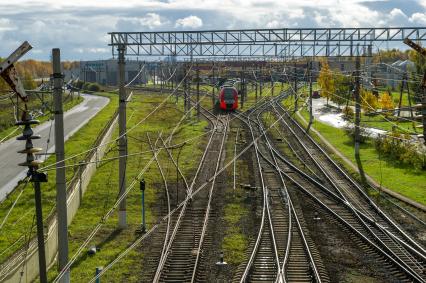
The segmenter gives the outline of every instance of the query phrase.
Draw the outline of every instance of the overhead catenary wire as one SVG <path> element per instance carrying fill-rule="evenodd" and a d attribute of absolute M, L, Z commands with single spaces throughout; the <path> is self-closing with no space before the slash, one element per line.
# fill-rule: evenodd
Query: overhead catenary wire
<path fill-rule="evenodd" d="M 167 102 L 169 98 L 173 96 L 178 89 L 186 77 L 186 75 L 173 90 L 171 94 L 167 95 L 165 99 L 162 101 L 150 112 L 138 122 L 124 133 L 123 135 L 126 135 L 144 122 L 151 116 Z M 66 161 L 75 157 L 91 151 L 97 149 L 101 147 L 109 144 L 115 142 L 123 136 L 118 136 L 118 137 L 108 142 L 103 143 L 95 147 L 91 148 L 79 153 L 65 159 L 63 160 Z M 40 170 L 45 170 L 48 168 L 56 165 L 56 163 L 54 163 L 47 166 L 40 168 Z M 191 67 L 189 68 L 192 68 L 192 64 Z"/>
<path fill-rule="evenodd" d="M 93 282 L 102 275 L 116 263 L 120 260 L 129 252 L 133 249 L 143 240 L 150 235 L 153 231 L 157 229 L 161 222 L 165 220 L 170 217 L 180 208 L 194 196 L 218 175 L 228 168 L 230 165 L 250 148 L 253 146 L 254 141 L 247 146 L 237 155 L 231 160 L 214 175 L 196 190 L 191 193 L 187 193 L 187 197 L 174 209 L 167 215 L 161 219 L 160 223 L 158 223 L 154 226 L 145 234 L 139 238 L 128 248 L 124 251 L 113 261 L 106 267 L 96 276 L 89 282 Z M 256 141 L 259 139 L 277 123 L 279 119 L 271 124 L 269 128 L 264 131 L 262 135 L 255 139 Z M 244 113 L 236 113 L 235 118 L 239 117 L 240 115 L 244 115 Z M 254 108 L 260 105 L 256 104 Z M 265 96 L 262 100 L 266 100 Z M 196 107 L 194 105 L 192 108 Z M 55 283 L 57 280 L 55 278 Z M 127 194 L 127 191 L 124 193 Z"/>
<path fill-rule="evenodd" d="M 64 275 L 66 270 L 68 270 L 75 261 L 82 251 L 87 245 L 89 242 L 96 234 L 106 221 L 112 214 L 118 206 L 122 199 L 128 195 L 128 194 L 133 188 L 137 180 L 141 178 L 146 171 L 154 160 L 152 157 L 150 160 L 126 189 L 122 195 L 116 201 L 110 210 L 103 216 L 101 220 L 90 233 L 89 235 L 83 243 L 77 250 L 66 266 L 64 268 L 56 277 L 53 282 L 57 282 Z M 166 142 L 170 141 L 179 126 L 188 114 L 191 111 L 187 111 L 184 115 L 182 115 L 181 119 L 176 125 L 172 132 L 167 139 Z M 190 110 L 196 108 L 196 104 L 191 107 Z M 167 98 L 171 96 L 169 95 Z M 159 152 L 158 150 L 156 154 Z"/>
<path fill-rule="evenodd" d="M 125 250 L 121 253 L 97 275 L 90 280 L 89 283 L 93 283 L 97 279 L 99 278 L 126 255 L 132 250 L 139 245 L 142 241 L 148 237 L 158 228 L 161 223 L 166 220 L 170 217 L 180 208 L 187 202 L 189 201 L 203 189 L 215 178 L 223 172 L 230 166 L 232 165 L 235 160 L 240 158 L 245 152 L 253 146 L 253 144 L 269 131 L 279 120 L 283 116 L 280 116 L 277 120 L 272 123 L 264 132 L 262 132 L 260 136 L 255 138 L 252 142 L 244 148 L 233 158 L 220 169 L 212 177 L 197 188 L 196 190 L 189 194 L 187 196 L 182 202 L 167 215 L 162 218 L 159 223 L 155 225 L 143 235 L 139 238 L 131 245 Z M 236 113 L 235 117 L 238 117 L 244 113 Z"/>

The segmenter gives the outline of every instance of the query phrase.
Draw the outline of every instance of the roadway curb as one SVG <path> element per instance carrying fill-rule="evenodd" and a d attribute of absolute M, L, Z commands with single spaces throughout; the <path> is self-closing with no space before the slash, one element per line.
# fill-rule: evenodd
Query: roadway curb
<path fill-rule="evenodd" d="M 412 206 L 425 212 L 426 212 L 426 206 L 412 200 L 402 195 L 387 188 L 382 186 L 378 183 L 371 177 L 365 173 L 366 178 L 370 185 L 371 185 L 380 191 L 380 190 L 390 195 L 395 198 Z M 311 125 L 310 130 L 316 134 L 320 139 L 330 150 L 341 158 L 346 164 L 346 165 L 350 167 L 357 172 L 359 172 L 358 167 L 350 160 L 345 156 L 336 148 L 325 138 Z M 305 127 L 309 124 L 300 113 L 298 110 L 296 114 L 303 123 Z"/>

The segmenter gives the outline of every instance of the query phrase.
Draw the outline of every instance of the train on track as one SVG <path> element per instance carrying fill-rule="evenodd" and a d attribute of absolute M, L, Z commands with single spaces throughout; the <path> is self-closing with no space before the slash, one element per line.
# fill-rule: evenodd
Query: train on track
<path fill-rule="evenodd" d="M 233 79 L 228 79 L 222 78 L 224 79 L 219 80 L 216 85 L 219 89 L 218 96 L 216 97 L 216 101 L 215 110 L 222 111 L 235 111 L 238 107 L 238 98 L 239 94 L 237 89 L 240 83 L 239 80 Z"/>
<path fill-rule="evenodd" d="M 219 92 L 218 99 L 218 103 L 219 109 L 226 111 L 232 111 L 238 108 L 238 92 L 236 88 L 232 86 L 222 86 Z"/>

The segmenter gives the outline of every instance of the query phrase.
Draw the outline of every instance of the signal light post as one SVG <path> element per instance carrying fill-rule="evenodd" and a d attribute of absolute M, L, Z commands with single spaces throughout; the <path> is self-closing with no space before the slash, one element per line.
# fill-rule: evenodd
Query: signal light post
<path fill-rule="evenodd" d="M 145 213 L 145 181 L 143 178 L 140 182 L 141 197 L 142 215 L 142 219 L 141 232 L 144 233 L 146 232 L 146 228 Z"/>

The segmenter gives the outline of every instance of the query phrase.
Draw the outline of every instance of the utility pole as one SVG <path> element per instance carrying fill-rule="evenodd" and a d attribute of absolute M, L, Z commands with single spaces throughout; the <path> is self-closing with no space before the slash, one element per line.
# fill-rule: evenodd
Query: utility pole
<path fill-rule="evenodd" d="M 400 118 L 400 114 L 402 105 L 402 101 L 404 88 L 407 83 L 407 75 L 406 71 L 403 75 L 401 84 L 400 93 L 399 101 L 398 106 L 398 110 L 397 115 L 398 119 Z"/>
<path fill-rule="evenodd" d="M 34 183 L 34 192 L 36 211 L 37 238 L 38 248 L 39 272 L 40 283 L 47 283 L 47 271 L 46 264 L 44 231 L 42 209 L 41 191 L 40 182 L 47 182 L 47 175 L 36 170 L 42 162 L 41 160 L 36 160 L 34 154 L 41 151 L 42 149 L 33 147 L 32 140 L 36 139 L 40 139 L 41 136 L 33 135 L 33 130 L 31 129 L 31 125 L 39 124 L 39 120 L 33 120 L 26 110 L 22 112 L 22 119 L 15 124 L 19 126 L 24 126 L 23 135 L 17 138 L 17 140 L 25 140 L 26 142 L 25 149 L 18 152 L 19 153 L 23 153 L 27 155 L 26 162 L 18 164 L 21 166 L 27 166 L 29 169 L 27 174 L 30 178 L 30 181 Z"/>
<path fill-rule="evenodd" d="M 192 72 L 190 77 L 190 72 L 189 72 L 187 73 L 189 77 L 187 81 L 188 83 L 187 92 L 187 108 L 189 112 L 188 118 L 189 117 L 191 120 L 191 110 L 190 112 L 191 106 L 191 94 Z M 191 62 L 191 73 L 192 71 L 192 66 L 193 66 Z"/>
<path fill-rule="evenodd" d="M 214 108 L 215 104 L 215 93 L 216 85 L 215 68 L 215 63 L 213 62 L 212 73 L 213 81 L 212 86 L 213 84 L 212 91 L 212 108 Z"/>
<path fill-rule="evenodd" d="M 188 65 L 184 64 L 184 112 L 188 111 L 187 110 L 187 92 L 188 84 L 187 80 L 188 74 L 187 66 Z"/>
<path fill-rule="evenodd" d="M 257 104 L 258 96 L 258 82 L 257 81 L 253 84 L 255 84 L 255 101 Z"/>
<path fill-rule="evenodd" d="M 354 131 L 355 137 L 354 136 L 355 144 L 355 156 L 359 158 L 360 137 L 360 118 L 361 113 L 360 92 L 360 58 L 358 55 L 356 58 L 355 85 L 355 127 Z"/>
<path fill-rule="evenodd" d="M 119 75 L 118 79 L 119 85 L 119 144 L 119 177 L 118 181 L 119 189 L 119 193 L 118 198 L 123 197 L 126 187 L 126 165 L 127 157 L 126 159 L 127 149 L 126 124 L 126 103 L 125 76 L 125 45 L 120 45 L 118 48 L 118 63 Z M 126 198 L 124 197 L 121 201 L 119 206 L 118 229 L 124 229 L 127 227 L 126 214 Z M 155 82 L 155 75 L 154 80 Z"/>
<path fill-rule="evenodd" d="M 313 116 L 312 97 L 312 80 L 313 82 L 312 73 L 312 61 L 309 61 L 308 63 L 308 67 L 309 85 L 309 123 L 307 129 L 308 132 L 313 122 Z"/>
<path fill-rule="evenodd" d="M 197 93 L 197 120 L 199 120 L 200 116 L 200 81 L 199 70 L 199 66 L 197 62 L 196 80 L 197 79 L 196 89 Z"/>
<path fill-rule="evenodd" d="M 366 179 L 362 164 L 360 157 L 360 128 L 361 112 L 360 89 L 360 58 L 359 54 L 356 58 L 355 84 L 355 127 L 354 131 L 355 149 L 355 157 L 357 164 L 362 183 L 364 184 L 366 183 Z"/>
<path fill-rule="evenodd" d="M 423 91 L 421 105 L 418 105 L 421 112 L 421 115 L 415 117 L 422 120 L 422 126 L 419 126 L 423 128 L 423 135 L 419 137 L 423 137 L 424 143 L 426 146 L 426 70 L 423 75 L 422 85 L 422 89 Z M 404 38 L 404 43 L 411 47 L 412 48 L 421 55 L 421 56 L 426 57 L 426 49 L 421 46 L 418 44 L 407 38 L 405 40 Z"/>
<path fill-rule="evenodd" d="M 259 96 L 262 97 L 263 80 L 263 70 L 262 66 L 260 66 L 260 70 L 259 83 L 260 81 L 259 86 Z"/>
<path fill-rule="evenodd" d="M 153 76 L 153 84 L 155 87 L 156 83 L 156 75 L 157 63 L 154 63 Z"/>
<path fill-rule="evenodd" d="M 38 120 L 34 120 L 28 112 L 27 107 L 28 97 L 17 74 L 14 63 L 18 61 L 23 55 L 29 51 L 32 47 L 26 40 L 21 46 L 16 49 L 7 59 L 0 63 L 0 75 L 17 95 L 25 104 L 24 110 L 22 113 L 21 120 L 16 123 L 17 126 L 24 126 L 22 136 L 17 137 L 17 140 L 22 141 L 26 141 L 25 148 L 17 153 L 26 154 L 26 161 L 17 165 L 28 167 L 27 175 L 34 184 L 34 193 L 36 209 L 37 240 L 38 246 L 39 273 L 40 283 L 47 283 L 47 275 L 45 249 L 43 220 L 42 211 L 41 191 L 40 184 L 42 182 L 47 182 L 47 174 L 37 171 L 39 166 L 43 162 L 40 160 L 36 160 L 34 154 L 43 150 L 40 148 L 34 148 L 32 141 L 41 137 L 37 135 L 33 135 L 32 125 L 40 124 Z"/>
<path fill-rule="evenodd" d="M 58 269 L 60 273 L 66 266 L 68 262 L 68 241 L 67 218 L 67 202 L 66 179 L 65 165 L 64 132 L 63 109 L 62 92 L 63 76 L 61 72 L 60 49 L 55 47 L 52 51 L 53 86 L 54 114 L 55 112 L 55 142 L 56 164 L 56 202 L 57 210 L 58 232 Z M 60 282 L 65 283 L 70 282 L 70 274 L 68 269 L 61 278 Z"/>
<path fill-rule="evenodd" d="M 297 91 L 298 93 L 297 82 L 297 73 L 296 62 L 294 62 L 294 110 L 295 112 L 298 111 L 298 96 Z"/>
<path fill-rule="evenodd" d="M 161 62 L 160 63 L 160 72 L 161 70 L 160 77 L 160 93 L 164 92 L 163 91 L 164 80 L 163 71 L 163 66 Z"/>
<path fill-rule="evenodd" d="M 240 64 L 242 64 L 241 68 L 240 79 L 240 90 L 241 94 L 240 92 L 241 102 L 241 108 L 245 107 L 244 106 L 245 95 L 244 94 L 244 89 L 245 85 L 244 80 L 244 68 L 243 63 Z"/>

